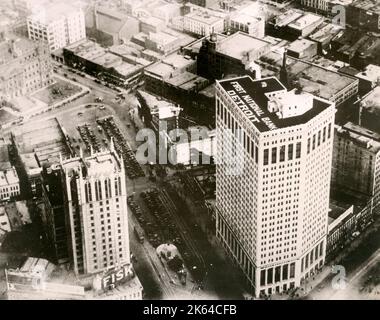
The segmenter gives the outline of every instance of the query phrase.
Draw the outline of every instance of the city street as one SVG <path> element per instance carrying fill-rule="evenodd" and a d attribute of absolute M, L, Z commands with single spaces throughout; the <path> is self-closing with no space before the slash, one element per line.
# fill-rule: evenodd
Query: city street
<path fill-rule="evenodd" d="M 380 221 L 376 221 L 337 256 L 329 265 L 324 268 L 327 272 L 326 277 L 321 281 L 314 284 L 312 290 L 308 293 L 307 298 L 316 300 L 335 299 L 343 299 L 350 297 L 360 299 L 368 299 L 370 293 L 379 284 L 378 280 L 380 275 L 379 264 L 380 266 L 380 253 L 379 249 L 380 239 L 379 228 L 380 230 Z M 333 289 L 333 281 L 343 280 L 346 284 L 342 289 Z M 331 267 L 335 265 L 344 267 L 342 274 L 338 273 L 331 273 Z M 379 299 L 379 296 L 373 297 L 370 299 Z"/>

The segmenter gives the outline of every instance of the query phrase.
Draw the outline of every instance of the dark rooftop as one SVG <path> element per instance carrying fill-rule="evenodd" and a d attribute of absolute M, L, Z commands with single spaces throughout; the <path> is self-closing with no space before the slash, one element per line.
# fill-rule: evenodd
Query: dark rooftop
<path fill-rule="evenodd" d="M 314 99 L 312 108 L 301 115 L 287 118 L 280 118 L 274 113 L 270 113 L 267 108 L 268 97 L 264 94 L 277 91 L 286 90 L 279 80 L 273 77 L 259 80 L 254 80 L 249 76 L 243 76 L 243 77 L 219 81 L 220 86 L 231 96 L 237 95 L 239 97 L 235 101 L 235 103 L 239 108 L 251 111 L 250 113 L 245 113 L 247 117 L 255 126 L 259 131 L 264 132 L 292 126 L 300 125 L 309 121 L 321 112 L 330 106 L 330 104 L 315 98 Z M 237 90 L 240 86 L 243 90 Z"/>

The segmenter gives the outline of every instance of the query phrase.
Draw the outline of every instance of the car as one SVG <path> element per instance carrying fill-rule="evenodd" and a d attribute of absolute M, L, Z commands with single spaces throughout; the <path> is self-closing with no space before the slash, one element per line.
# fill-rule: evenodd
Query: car
<path fill-rule="evenodd" d="M 83 112 L 77 112 L 79 113 L 76 115 L 81 116 L 83 115 Z"/>
<path fill-rule="evenodd" d="M 99 106 L 100 111 L 101 110 L 105 110 L 106 109 L 104 105 L 100 105 L 102 106 Z"/>

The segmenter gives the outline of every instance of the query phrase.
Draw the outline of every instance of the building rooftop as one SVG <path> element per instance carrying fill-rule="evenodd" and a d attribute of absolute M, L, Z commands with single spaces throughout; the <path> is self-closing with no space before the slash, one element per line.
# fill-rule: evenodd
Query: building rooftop
<path fill-rule="evenodd" d="M 356 82 L 358 83 L 358 79 L 338 72 L 330 65 L 319 65 L 289 56 L 287 58 L 287 69 L 290 83 L 292 84 L 297 83 L 302 90 L 327 100 L 332 99 L 338 93 L 348 86 Z M 278 76 L 281 66 L 282 66 L 283 56 L 282 52 L 270 52 L 260 58 L 259 64 L 262 68 L 262 76 Z"/>
<path fill-rule="evenodd" d="M 15 136 L 16 143 L 20 153 L 21 154 L 34 152 L 40 167 L 44 164 L 59 161 L 59 157 L 60 153 L 63 157 L 67 157 L 71 153 L 65 143 L 65 138 L 56 119 L 53 119 L 45 121 L 24 125 L 22 129 L 15 129 L 13 132 Z"/>
<path fill-rule="evenodd" d="M 380 86 L 376 86 L 369 94 L 367 94 L 361 102 L 364 107 L 367 108 L 371 108 L 375 109 L 380 110 Z"/>
<path fill-rule="evenodd" d="M 20 183 L 19 182 L 19 179 L 15 168 L 12 167 L 11 169 L 0 171 L 0 187 L 7 186 Z"/>
<path fill-rule="evenodd" d="M 236 107 L 240 108 L 259 131 L 264 132 L 297 125 L 304 124 L 332 105 L 313 97 L 311 108 L 304 113 L 299 115 L 285 118 L 281 118 L 274 112 L 269 112 L 268 107 L 269 99 L 268 94 L 272 93 L 286 93 L 286 88 L 274 77 L 257 80 L 253 80 L 250 76 L 246 76 L 237 78 L 219 81 L 218 83 L 232 98 L 235 102 Z"/>
<path fill-rule="evenodd" d="M 337 127 L 337 134 L 344 136 L 354 142 L 364 147 L 370 151 L 376 153 L 380 151 L 380 134 L 374 132 L 368 129 L 358 125 L 349 122 L 344 125 L 340 127 Z"/>
<path fill-rule="evenodd" d="M 25 54 L 34 50 L 38 47 L 38 43 L 35 42 L 26 38 L 20 38 L 15 35 L 11 34 L 7 34 L 6 38 L 0 41 L 0 66 L 4 65 L 8 66 L 10 62 Z M 2 71 L 5 69 L 1 69 Z"/>
<path fill-rule="evenodd" d="M 321 16 L 309 13 L 306 14 L 300 17 L 296 20 L 291 22 L 288 26 L 293 29 L 302 30 L 307 27 L 323 19 Z"/>
<path fill-rule="evenodd" d="M 308 36 L 311 40 L 318 42 L 327 42 L 333 38 L 341 29 L 342 31 L 342 27 L 339 26 L 334 24 L 328 23 L 324 23 L 321 28 L 320 28 Z"/>
<path fill-rule="evenodd" d="M 315 45 L 315 42 L 310 40 L 304 39 L 298 39 L 293 42 L 288 46 L 288 50 L 299 53 L 302 52 L 308 48 L 313 45 Z"/>
<path fill-rule="evenodd" d="M 111 151 L 107 150 L 92 154 L 88 157 L 84 158 L 80 157 L 69 158 L 62 161 L 61 166 L 66 171 L 69 176 L 76 175 L 80 170 L 85 177 L 90 177 L 107 176 L 115 172 L 119 172 L 121 169 L 121 161 L 111 146 Z"/>
<path fill-rule="evenodd" d="M 186 15 L 185 18 L 191 19 L 201 23 L 203 24 L 212 25 L 220 21 L 224 21 L 224 14 L 218 13 L 211 10 L 201 9 L 200 10 L 196 10 Z"/>
<path fill-rule="evenodd" d="M 194 60 L 190 59 L 189 58 L 179 54 L 176 53 L 168 56 L 160 62 L 152 65 L 146 68 L 146 71 L 158 75 L 162 77 L 166 77 L 168 76 L 173 72 L 178 69 L 185 69 L 189 66 L 193 64 L 194 64 Z"/>
<path fill-rule="evenodd" d="M 292 9 L 287 11 L 281 15 L 275 17 L 274 21 L 274 25 L 278 27 L 283 27 L 289 24 L 299 18 L 303 16 L 303 13 Z"/>
<path fill-rule="evenodd" d="M 242 32 L 238 32 L 224 39 L 222 39 L 218 45 L 217 51 L 223 54 L 234 58 L 240 61 L 246 53 L 253 50 L 259 50 L 266 46 L 269 46 L 270 43 L 261 39 L 252 36 Z"/>
<path fill-rule="evenodd" d="M 380 14 L 380 2 L 376 0 L 357 0 L 352 3 L 352 6 L 365 10 L 377 13 L 378 14 Z"/>
<path fill-rule="evenodd" d="M 380 84 L 380 66 L 379 66 L 371 64 L 365 68 L 365 70 L 354 75 L 357 77 L 361 79 L 368 80 L 373 83 L 377 83 L 377 81 L 379 86 Z"/>

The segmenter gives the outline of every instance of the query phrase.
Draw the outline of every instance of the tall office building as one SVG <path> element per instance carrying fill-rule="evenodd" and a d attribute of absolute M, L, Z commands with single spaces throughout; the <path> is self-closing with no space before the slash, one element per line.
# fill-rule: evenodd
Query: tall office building
<path fill-rule="evenodd" d="M 67 159 L 61 162 L 61 166 L 64 173 L 64 191 L 66 216 L 68 217 L 69 233 L 69 249 L 74 270 L 76 274 L 91 274 L 106 270 L 110 268 L 130 264 L 130 257 L 128 223 L 125 171 L 123 161 L 116 153 L 111 142 L 111 150 L 93 154 L 87 158 L 79 157 Z"/>
<path fill-rule="evenodd" d="M 241 267 L 254 291 L 255 296 L 286 291 L 291 288 L 299 286 L 302 280 L 309 276 L 324 264 L 327 232 L 335 105 L 307 93 L 303 93 L 295 90 L 289 91 L 274 77 L 254 81 L 249 75 L 237 78 L 217 81 L 216 93 L 217 160 L 216 179 L 217 237 L 231 258 Z"/>
<path fill-rule="evenodd" d="M 86 38 L 85 19 L 83 10 L 78 6 L 65 3 L 54 3 L 40 8 L 35 12 L 30 15 L 27 19 L 28 34 L 30 39 L 42 41 L 48 45 L 51 52 L 83 39 Z"/>

